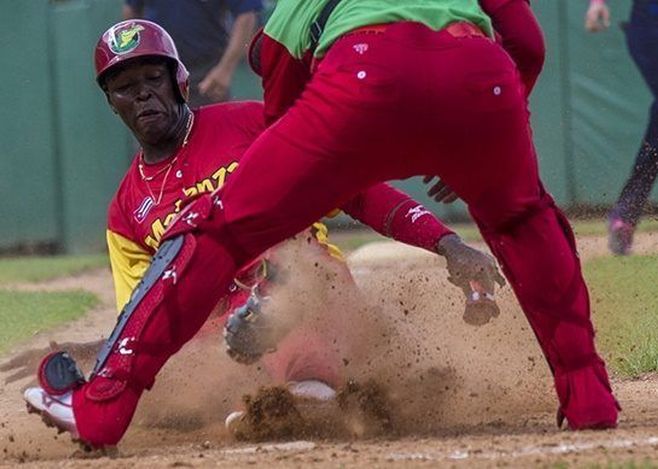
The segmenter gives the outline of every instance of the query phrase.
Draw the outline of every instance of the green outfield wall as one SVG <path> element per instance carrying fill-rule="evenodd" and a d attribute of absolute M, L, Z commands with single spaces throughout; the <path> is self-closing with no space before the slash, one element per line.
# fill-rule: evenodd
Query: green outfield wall
<path fill-rule="evenodd" d="M 48 244 L 68 253 L 102 249 L 107 205 L 130 159 L 134 144 L 106 103 L 94 82 L 92 64 L 93 47 L 99 34 L 112 23 L 120 19 L 121 0 L 0 0 L 0 66 L 4 74 L 0 91 L 0 147 L 3 155 L 0 161 L 0 219 L 0 251 L 23 245 Z M 602 206 L 612 203 L 629 171 L 643 131 L 650 101 L 650 95 L 628 55 L 619 22 L 626 19 L 631 0 L 613 1 L 614 27 L 608 32 L 597 36 L 584 33 L 582 26 L 587 0 L 534 0 L 533 4 L 546 33 L 548 52 L 546 67 L 531 100 L 533 127 L 545 182 L 560 204 L 567 207 L 578 205 Z M 237 99 L 260 97 L 258 80 L 243 66 L 236 76 L 233 93 Z M 448 219 L 466 217 L 464 207 L 458 204 L 447 208 L 427 204 Z M 416 179 L 399 183 L 402 187 L 425 202 L 422 187 Z"/>

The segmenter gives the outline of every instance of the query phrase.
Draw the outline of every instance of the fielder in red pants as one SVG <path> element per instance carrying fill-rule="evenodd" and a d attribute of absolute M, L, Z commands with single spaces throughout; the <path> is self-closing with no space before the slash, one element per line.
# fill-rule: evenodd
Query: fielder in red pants
<path fill-rule="evenodd" d="M 184 209 L 168 231 L 142 286 L 137 288 L 109 342 L 111 349 L 100 357 L 89 382 L 71 379 L 71 373 L 57 373 L 49 360 L 41 365 L 42 386 L 55 391 L 67 386 L 73 387 L 72 403 L 78 437 L 95 446 L 114 444 L 124 435 L 142 392 L 151 386 L 161 366 L 197 332 L 242 263 L 307 226 L 364 189 L 380 181 L 427 174 L 439 176 L 465 202 L 510 281 L 554 374 L 560 414 L 572 429 L 615 427 L 618 412 L 603 361 L 596 352 L 587 289 L 582 277 L 573 235 L 568 222 L 541 185 L 531 134 L 524 82 L 514 61 L 494 39 L 491 21 L 475 0 L 409 0 L 402 5 L 396 0 L 342 0 L 329 15 L 323 15 L 324 1 L 280 0 L 262 35 L 259 62 L 265 89 L 266 117 L 270 127 L 253 143 L 230 181 L 219 191 L 203 196 Z M 120 92 L 108 82 L 108 95 Z"/>

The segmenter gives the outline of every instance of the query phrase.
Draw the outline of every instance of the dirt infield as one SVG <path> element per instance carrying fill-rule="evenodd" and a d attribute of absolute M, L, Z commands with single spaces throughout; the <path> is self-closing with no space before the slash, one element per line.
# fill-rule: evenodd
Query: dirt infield
<path fill-rule="evenodd" d="M 383 388 L 387 401 L 386 425 L 371 432 L 357 425 L 346 432 L 301 440 L 238 444 L 223 429 L 223 418 L 240 403 L 243 393 L 253 393 L 269 380 L 258 364 L 247 368 L 231 362 L 222 351 L 218 330 L 207 332 L 189 344 L 166 367 L 153 390 L 142 400 L 136 419 L 115 455 L 92 459 L 25 411 L 19 390 L 29 384 L 27 379 L 4 385 L 5 375 L 0 375 L 0 466 L 49 467 L 261 467 L 379 467 L 383 466 L 510 467 L 549 466 L 558 463 L 581 466 L 658 459 L 658 378 L 650 375 L 639 380 L 614 380 L 613 385 L 624 409 L 619 430 L 573 433 L 555 428 L 555 401 L 548 369 L 508 286 L 498 294 L 501 316 L 480 328 L 465 325 L 461 319 L 463 300 L 460 293 L 448 283 L 440 261 L 427 253 L 397 245 L 376 243 L 352 253 L 348 261 L 359 289 L 321 290 L 342 279 L 331 278 L 331 282 L 316 282 L 311 274 L 313 259 L 294 260 L 300 277 L 291 279 L 297 285 L 282 303 L 306 311 L 316 308 L 319 316 L 333 318 L 316 326 L 340 332 L 346 343 L 340 343 L 346 373 L 361 383 L 374 379 Z M 62 280 L 35 287 L 46 289 L 81 287 L 97 293 L 104 305 L 70 326 L 45 334 L 38 334 L 14 353 L 47 345 L 49 340 L 69 341 L 97 339 L 111 329 L 115 318 L 109 272 L 101 271 L 75 278 Z M 581 239 L 581 254 L 586 257 L 605 254 L 605 239 Z M 658 236 L 643 233 L 637 241 L 637 252 L 658 252 Z M 327 309 L 341 312 L 329 316 Z M 325 280 L 332 276 L 322 271 Z"/>

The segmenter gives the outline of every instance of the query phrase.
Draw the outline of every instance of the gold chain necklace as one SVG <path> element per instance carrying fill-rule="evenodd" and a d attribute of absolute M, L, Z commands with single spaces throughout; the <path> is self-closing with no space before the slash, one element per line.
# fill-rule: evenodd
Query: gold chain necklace
<path fill-rule="evenodd" d="M 166 183 L 172 167 L 171 165 L 167 165 L 167 170 L 164 176 L 163 181 L 160 187 L 158 198 L 156 199 L 155 195 L 147 181 L 145 181 L 145 184 L 150 196 L 154 203 L 154 206 L 158 206 L 162 200 Z"/>
<path fill-rule="evenodd" d="M 186 132 L 182 143 L 177 155 L 166 165 L 151 175 L 147 176 L 144 171 L 144 158 L 143 149 L 140 153 L 140 163 L 138 164 L 138 168 L 141 178 L 144 182 L 149 193 L 153 201 L 155 206 L 159 205 L 162 200 L 167 180 L 170 173 L 173 167 L 177 161 L 181 151 L 187 144 L 194 122 L 194 115 L 191 110 L 186 125 Z M 164 172 L 165 174 L 159 192 L 157 200 L 149 182 Z"/>

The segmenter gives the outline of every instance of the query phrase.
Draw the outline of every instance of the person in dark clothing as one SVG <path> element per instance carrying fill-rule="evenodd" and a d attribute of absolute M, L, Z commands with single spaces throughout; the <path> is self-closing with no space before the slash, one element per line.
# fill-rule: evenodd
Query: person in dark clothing
<path fill-rule="evenodd" d="M 143 18 L 159 24 L 169 31 L 178 47 L 181 59 L 186 65 L 190 73 L 190 106 L 195 107 L 228 100 L 230 96 L 230 87 L 236 67 L 246 52 L 246 47 L 255 32 L 258 22 L 258 16 L 262 8 L 262 0 L 125 0 L 123 11 L 124 19 Z"/>
<path fill-rule="evenodd" d="M 653 95 L 653 102 L 650 108 L 649 121 L 629 178 L 624 186 L 617 202 L 609 214 L 609 248 L 616 255 L 628 255 L 631 249 L 634 232 L 658 174 L 658 0 L 634 0 L 629 23 L 625 30 L 629 52 Z M 593 32 L 604 30 L 610 25 L 610 13 L 605 0 L 591 0 L 585 20 L 586 29 Z"/>

